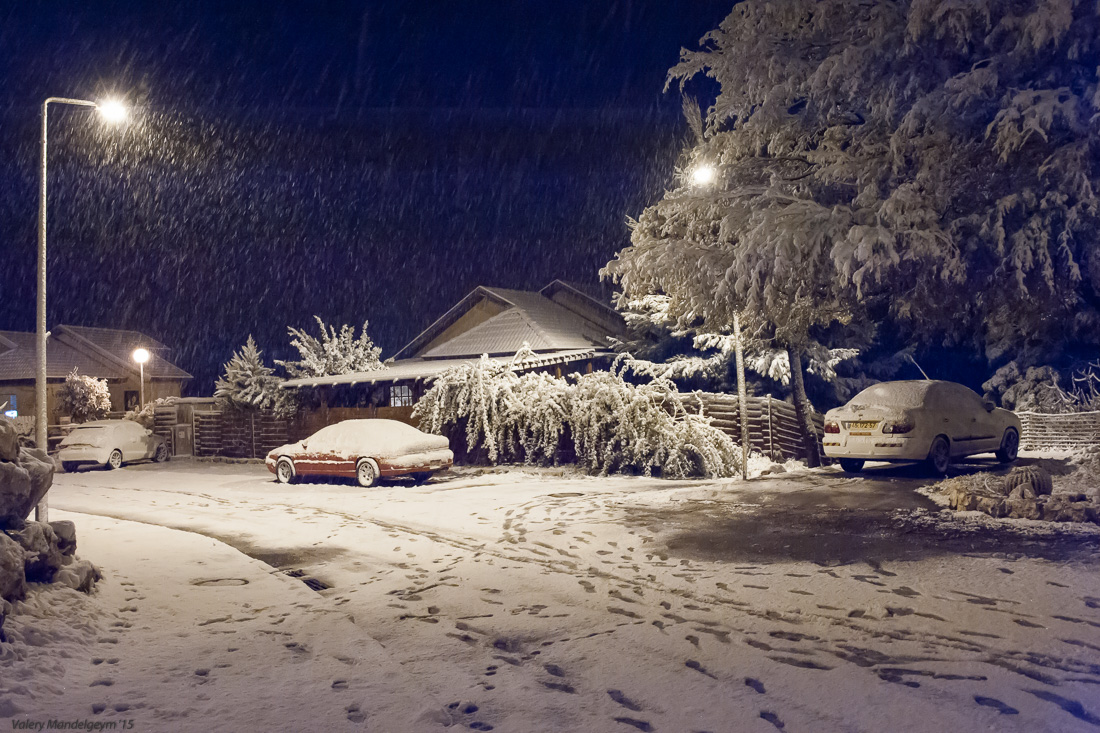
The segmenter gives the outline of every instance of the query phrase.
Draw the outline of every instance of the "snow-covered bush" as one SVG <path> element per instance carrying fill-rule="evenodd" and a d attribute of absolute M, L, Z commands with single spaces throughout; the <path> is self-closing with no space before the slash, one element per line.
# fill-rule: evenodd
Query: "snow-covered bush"
<path fill-rule="evenodd" d="M 61 412 L 70 415 L 73 422 L 79 423 L 105 418 L 110 411 L 111 405 L 107 381 L 90 376 L 78 374 L 75 367 L 57 393 L 58 405 Z"/>
<path fill-rule="evenodd" d="M 156 408 L 162 406 L 175 405 L 179 398 L 169 396 L 149 402 L 139 409 L 128 410 L 124 416 L 125 419 L 137 422 L 147 429 L 151 429 L 154 425 L 155 413 Z"/>
<path fill-rule="evenodd" d="M 1063 389 L 1061 375 L 1051 366 L 1028 367 L 1022 371 L 1014 360 L 998 369 L 992 378 L 983 384 L 983 390 L 999 398 L 1003 407 L 1017 411 L 1026 411 L 1053 414 L 1100 410 L 1100 362 L 1090 364 L 1074 372 L 1070 378 L 1072 385 L 1067 389 Z"/>
<path fill-rule="evenodd" d="M 740 470 L 740 453 L 731 438 L 711 425 L 708 418 L 684 411 L 672 381 L 658 377 L 639 387 L 622 378 L 631 365 L 628 357 L 620 357 L 611 371 L 558 377 L 543 373 L 516 374 L 516 369 L 533 355 L 525 348 L 509 363 L 494 362 L 485 357 L 475 364 L 463 365 L 440 375 L 413 411 L 423 429 L 437 434 L 464 423 L 467 449 L 483 446 L 491 463 L 518 459 L 540 464 L 557 464 L 565 439 L 571 439 L 577 460 L 589 471 L 602 474 L 613 472 L 658 472 L 665 477 L 730 476 Z"/>
<path fill-rule="evenodd" d="M 283 380 L 273 374 L 273 370 L 263 363 L 261 352 L 250 335 L 241 350 L 234 353 L 232 357 L 224 366 L 224 375 L 216 381 L 215 396 L 223 405 L 236 409 L 267 409 L 281 415 L 288 415 L 294 412 L 296 406 L 292 394 L 285 390 L 280 389 L 279 385 Z"/>
<path fill-rule="evenodd" d="M 320 340 L 306 333 L 303 329 L 288 327 L 288 334 L 293 337 L 291 343 L 300 353 L 301 359 L 297 361 L 274 361 L 285 368 L 290 378 L 316 377 L 377 370 L 383 366 L 379 358 L 381 348 L 375 346 L 367 333 L 368 322 L 364 321 L 360 337 L 356 338 L 354 327 L 344 324 L 338 333 L 334 326 L 327 326 L 320 317 L 314 316 L 321 333 Z"/>

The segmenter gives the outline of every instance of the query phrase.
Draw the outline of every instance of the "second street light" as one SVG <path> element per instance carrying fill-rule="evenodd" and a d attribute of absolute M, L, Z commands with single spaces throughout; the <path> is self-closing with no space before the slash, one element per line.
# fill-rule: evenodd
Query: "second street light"
<path fill-rule="evenodd" d="M 144 406 L 144 364 L 150 359 L 150 352 L 144 348 L 137 348 L 132 354 L 133 360 L 140 364 L 140 373 L 139 412 Z"/>
<path fill-rule="evenodd" d="M 126 118 L 126 108 L 119 101 L 105 101 L 101 103 L 85 100 L 57 97 L 49 97 L 42 105 L 41 123 L 40 198 L 38 232 L 36 359 L 35 416 L 35 441 L 38 449 L 48 451 L 47 409 L 46 304 L 47 180 L 48 142 L 48 109 L 50 104 L 64 104 L 97 109 L 108 122 L 119 122 Z M 48 502 L 43 498 L 38 505 L 35 518 L 40 521 L 47 521 Z"/>

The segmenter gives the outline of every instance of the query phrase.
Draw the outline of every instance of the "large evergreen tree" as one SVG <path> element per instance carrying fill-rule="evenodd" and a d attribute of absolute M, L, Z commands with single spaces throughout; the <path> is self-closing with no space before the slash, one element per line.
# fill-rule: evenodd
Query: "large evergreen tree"
<path fill-rule="evenodd" d="M 837 321 L 890 319 L 910 337 L 928 343 L 965 344 L 992 361 L 1026 352 L 1047 353 L 1071 340 L 1100 341 L 1100 248 L 1097 237 L 1100 107 L 1100 7 L 1092 0 L 930 0 L 850 2 L 846 0 L 746 0 L 670 72 L 669 85 L 683 85 L 702 74 L 719 83 L 717 98 L 699 125 L 696 144 L 685 154 L 682 181 L 632 223 L 632 244 L 604 269 L 631 299 L 658 292 L 669 295 L 673 315 L 702 319 L 712 330 L 728 329 L 736 312 L 747 312 L 767 322 L 776 341 L 788 350 L 797 405 L 802 401 L 798 366 L 817 329 Z M 712 165 L 715 179 L 708 187 L 691 183 L 692 168 Z"/>
<path fill-rule="evenodd" d="M 274 375 L 273 369 L 264 364 L 262 354 L 250 334 L 245 344 L 224 366 L 224 375 L 215 382 L 215 397 L 233 408 L 244 410 L 269 409 L 281 414 L 288 414 L 294 410 L 292 395 L 278 387 L 282 379 Z"/>

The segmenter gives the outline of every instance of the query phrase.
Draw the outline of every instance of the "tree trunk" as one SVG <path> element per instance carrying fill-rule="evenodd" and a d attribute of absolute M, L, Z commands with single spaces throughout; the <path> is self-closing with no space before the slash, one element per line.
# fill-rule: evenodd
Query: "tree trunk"
<path fill-rule="evenodd" d="M 803 373 L 802 352 L 799 347 L 788 346 L 787 351 L 790 367 L 793 400 L 796 414 L 801 430 L 808 466 L 813 468 L 821 465 L 821 458 L 819 452 L 816 430 L 811 417 L 813 408 L 806 394 Z"/>
<path fill-rule="evenodd" d="M 750 446 L 749 441 L 749 431 L 747 411 L 747 391 L 745 381 L 742 336 L 739 320 L 739 316 L 735 314 L 734 319 L 735 343 L 735 356 L 737 376 L 738 398 L 741 433 L 742 453 L 742 478 L 748 480 L 747 466 Z"/>

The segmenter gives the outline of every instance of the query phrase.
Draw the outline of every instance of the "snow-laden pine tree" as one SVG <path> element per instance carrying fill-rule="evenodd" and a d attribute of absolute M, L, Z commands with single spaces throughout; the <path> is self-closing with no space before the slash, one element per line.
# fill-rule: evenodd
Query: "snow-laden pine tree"
<path fill-rule="evenodd" d="M 214 396 L 221 402 L 235 409 L 266 409 L 285 415 L 294 411 L 293 397 L 288 391 L 280 389 L 279 385 L 283 380 L 274 375 L 274 370 L 263 363 L 262 354 L 250 334 L 245 345 L 225 364 L 223 376 L 216 381 Z"/>
<path fill-rule="evenodd" d="M 287 332 L 292 338 L 291 344 L 299 351 L 301 359 L 296 361 L 274 361 L 285 368 L 290 378 L 316 377 L 377 370 L 383 367 L 380 357 L 381 348 L 375 346 L 367 332 L 368 321 L 364 321 L 360 336 L 356 338 L 354 327 L 344 324 L 337 333 L 335 326 L 327 326 L 319 316 L 314 316 L 320 330 L 319 339 L 300 329 L 289 327 Z"/>
<path fill-rule="evenodd" d="M 1100 252 L 1098 218 L 1100 6 L 1093 0 L 929 0 L 858 2 L 841 0 L 745 0 L 670 71 L 668 85 L 684 85 L 700 74 L 715 80 L 720 88 L 714 103 L 696 125 L 697 143 L 685 154 L 679 184 L 632 222 L 631 245 L 604 269 L 633 300 L 657 293 L 670 296 L 671 317 L 699 318 L 711 332 L 725 332 L 738 311 L 761 318 L 787 353 L 797 406 L 805 407 L 800 366 L 817 327 L 861 317 L 889 318 L 908 335 L 925 343 L 966 344 L 992 361 L 1028 350 L 1041 354 L 1073 340 L 1096 344 L 1100 337 Z M 692 183 L 692 171 L 705 164 L 715 169 L 712 184 Z"/>

